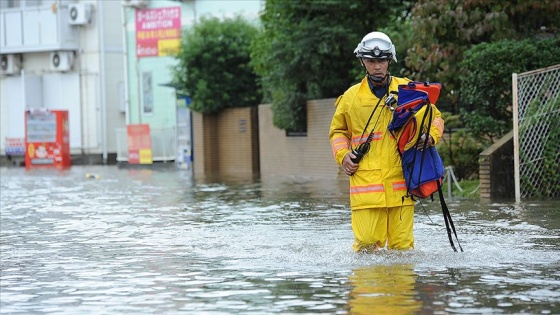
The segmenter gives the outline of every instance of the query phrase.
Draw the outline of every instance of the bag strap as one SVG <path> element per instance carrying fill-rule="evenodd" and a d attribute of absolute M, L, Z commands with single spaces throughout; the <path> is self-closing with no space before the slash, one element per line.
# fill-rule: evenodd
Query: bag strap
<path fill-rule="evenodd" d="M 454 252 L 458 252 L 454 244 L 451 233 L 452 231 L 454 235 L 458 245 L 461 252 L 464 252 L 460 243 L 458 239 L 457 233 L 452 219 L 448 208 L 445 202 L 440 182 L 438 179 L 437 183 L 439 196 L 445 223 L 449 241 Z"/>
<path fill-rule="evenodd" d="M 383 97 L 380 97 L 378 101 L 371 113 L 366 124 L 360 137 L 360 142 L 365 132 L 366 131 L 369 124 L 381 101 Z M 372 134 L 373 134 L 375 127 L 374 125 L 374 127 L 368 136 L 365 143 L 369 142 L 370 141 L 371 141 L 370 137 L 373 138 Z M 369 141 L 368 140 L 369 138 Z"/>
<path fill-rule="evenodd" d="M 427 104 L 423 106 L 429 106 L 424 113 L 421 123 L 418 128 L 417 132 L 421 132 L 427 116 L 429 115 L 429 119 L 427 128 L 428 132 L 428 136 L 424 140 L 424 147 L 426 147 L 428 141 L 429 135 L 429 130 L 431 129 L 432 113 L 431 103 L 426 100 Z M 425 158 L 426 150 L 424 149 L 421 154 L 421 159 L 420 164 L 421 166 L 418 175 L 418 183 L 420 183 L 422 172 L 422 166 L 424 163 Z M 417 139 L 415 144 L 412 149 L 416 151 L 421 140 L 419 135 Z M 408 183 L 412 183 L 412 177 L 414 172 L 410 172 L 408 179 Z M 411 164 L 414 167 L 416 160 L 417 155 L 415 153 Z M 407 196 L 410 196 L 410 187 L 407 186 Z"/>
<path fill-rule="evenodd" d="M 380 112 L 373 127 L 365 141 L 363 143 L 359 143 L 356 147 L 356 149 L 361 148 L 368 145 L 373 139 L 375 131 L 382 113 Z M 378 101 L 373 110 L 368 120 L 360 137 L 360 142 L 375 112 L 379 106 L 381 101 L 383 98 L 382 96 Z M 389 97 L 390 93 L 388 89 L 390 87 L 387 87 L 387 92 L 385 96 L 386 103 Z"/>

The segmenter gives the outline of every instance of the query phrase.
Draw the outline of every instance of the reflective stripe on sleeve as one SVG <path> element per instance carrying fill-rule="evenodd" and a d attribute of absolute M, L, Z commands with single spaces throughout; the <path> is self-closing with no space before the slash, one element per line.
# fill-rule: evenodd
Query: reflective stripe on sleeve
<path fill-rule="evenodd" d="M 333 155 L 336 157 L 337 152 L 341 149 L 349 149 L 350 147 L 350 142 L 347 138 L 343 137 L 338 137 L 332 141 L 332 147 Z"/>
<path fill-rule="evenodd" d="M 444 122 L 442 118 L 440 117 L 436 117 L 433 121 L 432 125 L 433 124 L 438 130 L 441 138 L 442 134 L 443 136 L 444 128 Z"/>

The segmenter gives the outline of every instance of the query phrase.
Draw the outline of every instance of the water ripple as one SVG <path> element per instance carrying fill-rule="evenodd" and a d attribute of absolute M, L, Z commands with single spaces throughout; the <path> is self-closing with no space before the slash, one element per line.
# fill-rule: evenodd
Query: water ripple
<path fill-rule="evenodd" d="M 62 172 L 44 170 L 28 172 L 18 168 L 0 168 L 0 277 L 2 314 L 39 313 L 74 314 L 135 314 L 174 313 L 249 314 L 323 313 L 340 314 L 379 313 L 402 314 L 427 313 L 433 314 L 560 313 L 560 259 L 558 243 L 560 236 L 560 216 L 555 203 L 536 202 L 519 205 L 489 204 L 453 199 L 449 203 L 464 253 L 454 253 L 450 248 L 438 203 L 427 203 L 415 216 L 416 249 L 404 252 L 383 250 L 373 255 L 354 254 L 351 249 L 353 239 L 347 200 L 338 183 L 303 181 L 269 181 L 239 180 L 198 183 L 176 171 L 128 170 L 103 166 L 75 167 Z M 85 173 L 99 174 L 99 179 L 86 179 Z"/>

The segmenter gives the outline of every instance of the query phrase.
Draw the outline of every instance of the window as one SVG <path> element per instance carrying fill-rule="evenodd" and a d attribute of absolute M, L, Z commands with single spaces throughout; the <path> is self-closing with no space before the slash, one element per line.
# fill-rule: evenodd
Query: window
<path fill-rule="evenodd" d="M 36 7 L 49 4 L 44 0 L 0 0 L 0 9 L 15 8 L 32 7 Z M 52 2 L 55 0 L 51 1 Z"/>
<path fill-rule="evenodd" d="M 20 4 L 21 0 L 0 0 L 0 7 L 1 9 L 12 8 L 18 8 L 22 5 Z"/>
<path fill-rule="evenodd" d="M 142 99 L 143 113 L 146 114 L 152 114 L 153 112 L 153 94 L 152 77 L 152 73 L 150 72 L 142 72 Z"/>
<path fill-rule="evenodd" d="M 25 6 L 28 7 L 32 7 L 41 6 L 42 4 L 42 0 L 26 0 L 25 2 Z"/>

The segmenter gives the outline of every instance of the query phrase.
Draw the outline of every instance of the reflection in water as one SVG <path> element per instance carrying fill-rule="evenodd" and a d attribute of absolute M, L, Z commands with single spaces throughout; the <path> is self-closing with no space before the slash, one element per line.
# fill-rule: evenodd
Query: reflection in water
<path fill-rule="evenodd" d="M 418 207 L 415 217 L 415 250 L 400 252 L 384 250 L 371 255 L 356 254 L 351 249 L 352 240 L 346 183 L 293 178 L 249 178 L 193 179 L 184 173 L 168 169 L 121 169 L 109 166 L 73 167 L 68 170 L 27 170 L 20 168 L 0 168 L 0 309 L 2 314 L 165 314 L 169 313 L 206 314 L 284 314 L 309 313 L 352 314 L 356 313 L 427 314 L 469 313 L 474 314 L 560 314 L 560 214 L 558 202 L 541 201 L 521 204 L 481 203 L 464 200 L 448 200 L 464 253 L 454 253 L 449 246 L 438 202 L 424 202 L 425 211 Z"/>
<path fill-rule="evenodd" d="M 352 314 L 399 314 L 403 315 L 416 313 L 420 309 L 421 304 L 415 291 L 416 275 L 413 270 L 412 265 L 405 265 L 397 264 L 395 265 L 378 265 L 359 267 L 355 269 L 349 277 L 349 284 L 353 287 L 350 294 L 349 299 L 350 310 Z"/>

